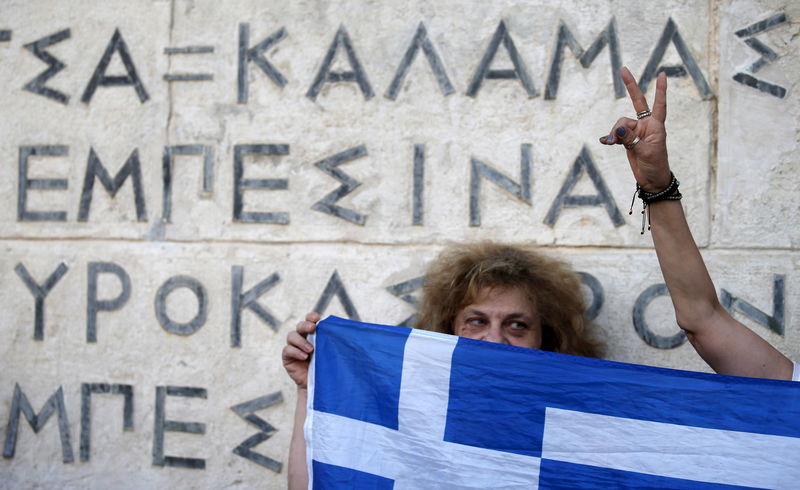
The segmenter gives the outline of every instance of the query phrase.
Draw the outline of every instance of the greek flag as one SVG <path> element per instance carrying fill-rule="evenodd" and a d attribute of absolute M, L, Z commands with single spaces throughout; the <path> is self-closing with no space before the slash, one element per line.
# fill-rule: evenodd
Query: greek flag
<path fill-rule="evenodd" d="M 526 488 L 800 488 L 800 384 L 786 381 L 762 380 L 682 371 L 598 360 L 495 344 L 406 328 L 368 324 L 330 317 L 318 324 L 309 381 L 309 400 L 305 431 L 311 488 L 442 489 Z"/>

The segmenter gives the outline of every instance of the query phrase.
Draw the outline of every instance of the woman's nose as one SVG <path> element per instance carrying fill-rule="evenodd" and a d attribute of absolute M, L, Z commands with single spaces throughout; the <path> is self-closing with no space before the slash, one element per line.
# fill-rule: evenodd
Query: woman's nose
<path fill-rule="evenodd" d="M 502 334 L 502 330 L 499 324 L 491 324 L 486 334 L 484 340 L 495 343 L 506 343 Z"/>

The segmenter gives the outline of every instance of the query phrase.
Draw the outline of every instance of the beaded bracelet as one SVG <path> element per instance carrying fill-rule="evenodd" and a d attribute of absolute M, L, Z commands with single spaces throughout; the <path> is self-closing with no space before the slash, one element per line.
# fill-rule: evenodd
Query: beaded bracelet
<path fill-rule="evenodd" d="M 657 202 L 667 200 L 681 200 L 682 196 L 679 190 L 680 183 L 671 171 L 671 182 L 666 188 L 661 191 L 653 193 L 645 191 L 637 182 L 635 192 L 631 202 L 631 206 L 629 212 L 630 216 L 633 211 L 633 205 L 637 196 L 642 200 L 643 204 L 642 211 L 642 223 L 641 234 L 643 235 L 645 231 L 645 221 L 647 224 L 647 229 L 651 230 L 650 215 L 648 205 Z"/>

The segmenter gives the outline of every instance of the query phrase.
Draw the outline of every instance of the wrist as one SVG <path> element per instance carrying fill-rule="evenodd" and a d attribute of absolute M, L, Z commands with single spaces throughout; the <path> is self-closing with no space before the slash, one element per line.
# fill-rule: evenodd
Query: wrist
<path fill-rule="evenodd" d="M 298 387 L 296 399 L 296 409 L 304 409 L 307 403 L 308 397 L 308 390 L 305 388 Z"/>
<path fill-rule="evenodd" d="M 648 191 L 647 189 L 640 187 L 638 191 L 638 197 L 643 201 L 646 206 L 656 202 L 667 200 L 680 200 L 682 196 L 679 190 L 679 181 L 675 178 L 674 174 L 670 171 L 668 184 L 656 191 Z"/>
<path fill-rule="evenodd" d="M 667 171 L 666 173 L 651 182 L 648 182 L 640 186 L 641 190 L 645 191 L 647 193 L 652 194 L 656 194 L 667 189 L 672 183 L 674 176 L 671 171 Z"/>
<path fill-rule="evenodd" d="M 650 220 L 649 206 L 655 203 L 666 201 L 677 201 L 681 200 L 682 196 L 679 190 L 679 182 L 670 171 L 670 181 L 667 186 L 656 192 L 650 192 L 637 183 L 629 214 L 632 214 L 634 202 L 637 196 L 642 200 L 643 204 L 642 211 L 642 223 L 641 234 L 644 234 L 646 224 L 648 230 L 651 229 Z"/>

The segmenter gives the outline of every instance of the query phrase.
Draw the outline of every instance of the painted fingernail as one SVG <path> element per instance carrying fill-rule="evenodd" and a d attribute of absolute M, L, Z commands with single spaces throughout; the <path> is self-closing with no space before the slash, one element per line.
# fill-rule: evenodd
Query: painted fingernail
<path fill-rule="evenodd" d="M 623 127 L 621 126 L 616 129 L 616 133 L 620 138 L 625 137 L 627 130 Z"/>

